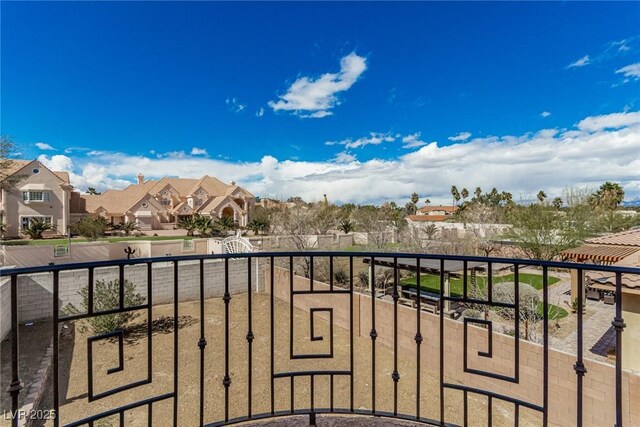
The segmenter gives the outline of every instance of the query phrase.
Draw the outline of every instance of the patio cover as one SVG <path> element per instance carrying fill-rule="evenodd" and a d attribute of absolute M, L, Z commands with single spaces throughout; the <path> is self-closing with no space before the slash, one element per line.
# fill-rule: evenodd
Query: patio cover
<path fill-rule="evenodd" d="M 563 251 L 561 254 L 578 262 L 590 260 L 608 263 L 616 263 L 640 250 L 640 247 L 606 245 L 585 245 L 580 247 Z"/>

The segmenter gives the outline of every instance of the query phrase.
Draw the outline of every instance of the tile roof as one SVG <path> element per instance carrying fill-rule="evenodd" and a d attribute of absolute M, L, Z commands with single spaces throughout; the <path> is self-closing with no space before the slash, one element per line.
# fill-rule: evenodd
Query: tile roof
<path fill-rule="evenodd" d="M 453 213 L 460 209 L 459 208 L 458 206 L 454 206 L 443 205 L 439 206 L 425 206 L 417 210 L 420 212 L 425 213 L 436 211 L 444 211 L 449 213 Z"/>
<path fill-rule="evenodd" d="M 587 243 L 603 245 L 614 245 L 640 247 L 640 229 L 636 229 L 634 230 L 630 230 L 617 233 L 614 233 L 589 239 L 586 240 Z"/>
<path fill-rule="evenodd" d="M 407 218 L 412 221 L 419 222 L 437 222 L 444 221 L 452 218 L 451 217 L 450 215 L 409 215 Z"/>
<path fill-rule="evenodd" d="M 183 197 L 189 197 L 201 187 L 212 197 L 202 206 L 196 210 L 201 211 L 206 207 L 210 210 L 216 207 L 230 194 L 238 187 L 251 198 L 252 194 L 235 185 L 227 185 L 216 178 L 206 175 L 199 179 L 179 178 L 164 177 L 159 180 L 150 180 L 140 184 L 132 184 L 122 190 L 109 190 L 99 195 L 84 195 L 86 202 L 86 208 L 88 212 L 93 212 L 101 206 L 109 212 L 116 213 L 125 213 L 144 197 L 148 194 L 155 195 L 168 185 L 172 187 Z M 183 207 L 182 203 L 177 206 Z"/>
<path fill-rule="evenodd" d="M 12 159 L 11 164 L 10 164 L 7 172 L 7 176 L 11 176 L 26 166 L 33 162 L 38 160 L 28 160 Z M 68 172 L 60 171 L 53 171 L 48 168 L 40 162 L 38 161 L 41 165 L 49 170 L 66 184 L 69 184 L 70 181 Z"/>

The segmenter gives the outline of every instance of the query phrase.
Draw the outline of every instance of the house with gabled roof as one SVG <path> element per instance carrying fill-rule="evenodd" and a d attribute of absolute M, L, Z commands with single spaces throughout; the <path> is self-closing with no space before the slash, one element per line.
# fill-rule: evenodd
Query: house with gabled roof
<path fill-rule="evenodd" d="M 73 188 L 70 184 L 68 172 L 51 170 L 42 163 L 37 160 L 12 160 L 8 171 L 4 171 L 6 178 L 16 180 L 9 188 L 2 189 L 0 196 L 0 223 L 6 224 L 5 233 L 6 237 L 17 237 L 21 234 L 21 230 L 36 220 L 40 220 L 50 224 L 54 229 L 45 234 L 66 234 L 71 223 L 70 206 L 70 201 Z"/>
<path fill-rule="evenodd" d="M 101 216 L 114 225 L 127 221 L 134 222 L 143 230 L 171 229 L 176 227 L 181 219 L 200 215 L 214 218 L 231 217 L 240 226 L 246 226 L 250 220 L 250 214 L 255 204 L 255 197 L 245 189 L 232 182 L 228 185 L 216 178 L 206 175 L 199 179 L 176 178 L 164 177 L 159 180 L 144 180 L 144 175 L 138 174 L 137 183 L 121 190 L 109 190 L 99 195 L 83 195 L 85 211 L 94 216 Z"/>

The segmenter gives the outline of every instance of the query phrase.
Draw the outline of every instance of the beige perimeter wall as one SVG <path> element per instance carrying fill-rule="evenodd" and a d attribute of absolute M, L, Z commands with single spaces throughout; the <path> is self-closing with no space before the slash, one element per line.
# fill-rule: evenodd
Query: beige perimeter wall
<path fill-rule="evenodd" d="M 463 372 L 463 322 L 446 319 L 445 324 L 444 340 L 445 352 L 445 381 L 461 384 L 510 396 L 542 406 L 543 386 L 543 346 L 520 340 L 520 378 L 517 384 Z M 585 426 L 613 426 L 615 421 L 615 371 L 613 366 L 594 361 L 586 360 L 587 373 L 584 378 L 583 395 L 583 421 Z M 567 426 L 576 426 L 576 376 L 573 366 L 576 360 L 575 356 L 555 350 L 549 350 L 549 420 L 552 425 Z M 487 330 L 470 326 L 468 347 L 469 367 L 506 375 L 514 375 L 514 338 L 497 333 L 493 333 L 493 358 L 479 357 L 477 352 L 487 350 Z M 421 366 L 439 376 L 440 360 L 440 320 L 438 316 L 422 312 L 420 318 L 421 330 L 424 340 L 421 349 Z M 349 328 L 349 298 L 325 294 L 315 294 L 308 298 L 295 297 L 295 306 L 307 311 L 312 307 L 334 307 L 334 323 L 344 328 Z M 640 426 L 640 376 L 623 370 L 623 409 L 625 425 Z M 417 317 L 416 309 L 398 305 L 398 351 L 415 359 Z M 376 330 L 378 334 L 377 345 L 385 345 L 393 349 L 393 303 L 377 299 L 375 303 Z M 355 335 L 368 337 L 371 329 L 371 300 L 369 296 L 355 293 L 353 305 Z M 289 271 L 276 267 L 274 274 L 274 294 L 278 298 L 289 302 Z M 309 289 L 309 280 L 295 275 L 293 289 Z M 264 290 L 270 293 L 270 273 L 266 270 Z M 327 289 L 328 285 L 314 281 L 314 289 Z M 424 392 L 439 393 L 437 389 Z"/>

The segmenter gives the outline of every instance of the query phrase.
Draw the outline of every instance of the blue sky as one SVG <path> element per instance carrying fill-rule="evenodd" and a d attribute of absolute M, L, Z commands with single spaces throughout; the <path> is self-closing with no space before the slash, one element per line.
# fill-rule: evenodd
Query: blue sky
<path fill-rule="evenodd" d="M 71 170 L 73 183 L 80 189 L 122 187 L 140 171 L 148 178 L 165 175 L 200 176 L 206 173 L 227 181 L 236 180 L 261 197 L 298 195 L 317 201 L 326 192 L 333 201 L 379 202 L 385 200 L 403 201 L 414 191 L 433 200 L 448 200 L 450 185 L 498 187 L 525 198 L 542 188 L 559 195 L 566 186 L 595 186 L 607 179 L 623 182 L 629 198 L 640 197 L 640 3 L 442 3 L 338 3 L 2 2 L 1 132 L 13 136 L 23 158 L 38 158 L 54 168 Z"/>

